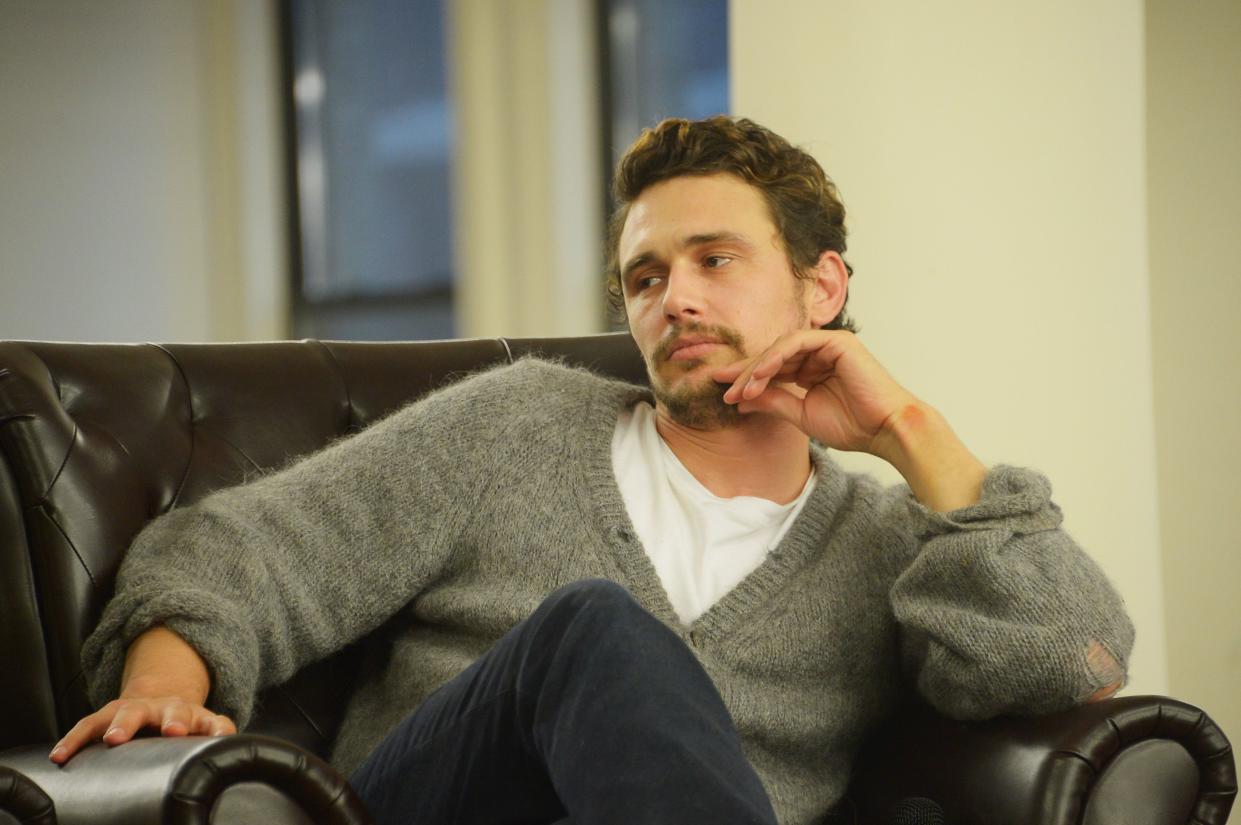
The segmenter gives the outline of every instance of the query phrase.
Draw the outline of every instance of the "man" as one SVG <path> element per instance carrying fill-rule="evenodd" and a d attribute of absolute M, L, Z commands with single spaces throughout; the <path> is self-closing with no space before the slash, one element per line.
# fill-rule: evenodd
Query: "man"
<path fill-rule="evenodd" d="M 945 713 L 963 718 L 1053 710 L 1104 696 L 1119 687 L 1134 634 L 1117 594 L 1064 532 L 1046 480 L 1030 471 L 981 465 L 935 410 L 903 389 L 860 344 L 844 312 L 848 289 L 843 205 L 815 160 L 749 120 L 716 119 L 666 122 L 642 135 L 619 165 L 609 253 L 610 287 L 646 360 L 652 392 L 546 362 L 528 360 L 456 383 L 301 463 L 152 522 L 126 556 L 115 596 L 83 651 L 93 697 L 105 706 L 75 726 L 51 755 L 58 762 L 95 738 L 117 746 L 146 725 L 170 735 L 230 733 L 252 713 L 255 692 L 378 628 L 333 755 L 381 822 L 815 822 L 845 791 L 851 759 L 865 732 L 894 705 L 903 679 Z M 836 467 L 823 448 L 870 451 L 896 466 L 909 485 L 888 490 Z"/>

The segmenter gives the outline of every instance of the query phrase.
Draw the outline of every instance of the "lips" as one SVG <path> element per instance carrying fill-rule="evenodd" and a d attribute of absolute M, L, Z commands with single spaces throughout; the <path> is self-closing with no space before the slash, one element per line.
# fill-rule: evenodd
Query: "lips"
<path fill-rule="evenodd" d="M 689 335 L 677 338 L 666 344 L 664 358 L 671 361 L 692 360 L 703 357 L 716 347 L 723 345 L 722 341 L 714 337 L 698 335 Z"/>
<path fill-rule="evenodd" d="M 721 346 L 723 342 L 705 340 L 694 342 L 677 342 L 669 353 L 669 360 L 687 360 L 700 358 L 705 356 L 717 346 Z"/>
<path fill-rule="evenodd" d="M 665 331 L 665 335 L 650 357 L 651 365 L 660 365 L 675 361 L 683 369 L 691 368 L 712 355 L 722 346 L 738 357 L 744 357 L 747 353 L 743 337 L 737 331 L 723 325 L 692 323 L 673 325 Z"/>

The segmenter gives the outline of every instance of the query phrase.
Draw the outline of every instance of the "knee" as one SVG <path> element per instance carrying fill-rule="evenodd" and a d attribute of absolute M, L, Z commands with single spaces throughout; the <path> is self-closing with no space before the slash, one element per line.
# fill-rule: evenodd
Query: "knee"
<path fill-rule="evenodd" d="M 590 605 L 609 608 L 620 607 L 638 607 L 638 600 L 623 586 L 606 578 L 584 578 L 574 582 L 570 582 L 547 597 L 548 602 L 563 602 L 584 607 Z"/>
<path fill-rule="evenodd" d="M 564 586 L 550 594 L 541 605 L 543 611 L 566 617 L 571 616 L 576 620 L 595 619 L 608 626 L 621 622 L 631 622 L 636 619 L 652 618 L 627 589 L 615 582 L 604 579 L 583 579 Z"/>

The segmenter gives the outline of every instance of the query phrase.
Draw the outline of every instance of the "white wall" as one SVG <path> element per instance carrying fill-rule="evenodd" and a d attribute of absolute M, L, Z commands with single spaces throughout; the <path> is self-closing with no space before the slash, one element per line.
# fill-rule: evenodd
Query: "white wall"
<path fill-rule="evenodd" d="M 1173 694 L 1208 710 L 1235 743 L 1241 735 L 1241 616 L 1238 610 L 1241 587 L 1241 490 L 1235 478 L 1241 463 L 1241 385 L 1236 372 L 1241 362 L 1241 335 L 1237 332 L 1241 290 L 1241 75 L 1241 4 L 1228 0 L 1184 4 L 1166 0 L 1147 2 L 1149 224 L 1161 534 L 1166 595 L 1170 682 Z"/>
<path fill-rule="evenodd" d="M 985 461 L 1034 466 L 1050 476 L 1069 530 L 1104 568 L 1123 594 L 1139 631 L 1129 692 L 1165 692 L 1168 688 L 1157 511 L 1145 201 L 1143 9 L 1140 0 L 1060 1 L 1020 4 L 965 0 L 894 4 L 831 0 L 732 0 L 730 24 L 734 112 L 751 117 L 811 150 L 838 183 L 851 216 L 850 260 L 857 268 L 850 301 L 866 343 L 910 389 L 943 411 L 963 438 Z M 860 460 L 849 462 L 897 479 L 887 468 Z"/>
<path fill-rule="evenodd" d="M 275 31 L 267 4 L 239 1 L 205 4 L 184 0 L 59 0 L 53 3 L 16 0 L 0 4 L 0 293 L 0 337 L 75 340 L 206 340 L 273 337 L 283 335 L 285 268 L 276 107 L 264 101 L 276 93 Z"/>

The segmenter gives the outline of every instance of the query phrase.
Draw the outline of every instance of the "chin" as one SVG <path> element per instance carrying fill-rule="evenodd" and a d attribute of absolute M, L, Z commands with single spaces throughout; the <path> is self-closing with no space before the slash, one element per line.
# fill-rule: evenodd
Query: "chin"
<path fill-rule="evenodd" d="M 722 398 L 727 386 L 707 378 L 703 380 L 685 380 L 676 382 L 670 386 L 652 375 L 652 390 L 655 397 L 673 421 L 684 426 L 700 429 L 718 429 L 734 425 L 742 419 L 735 405 L 725 403 Z"/>

